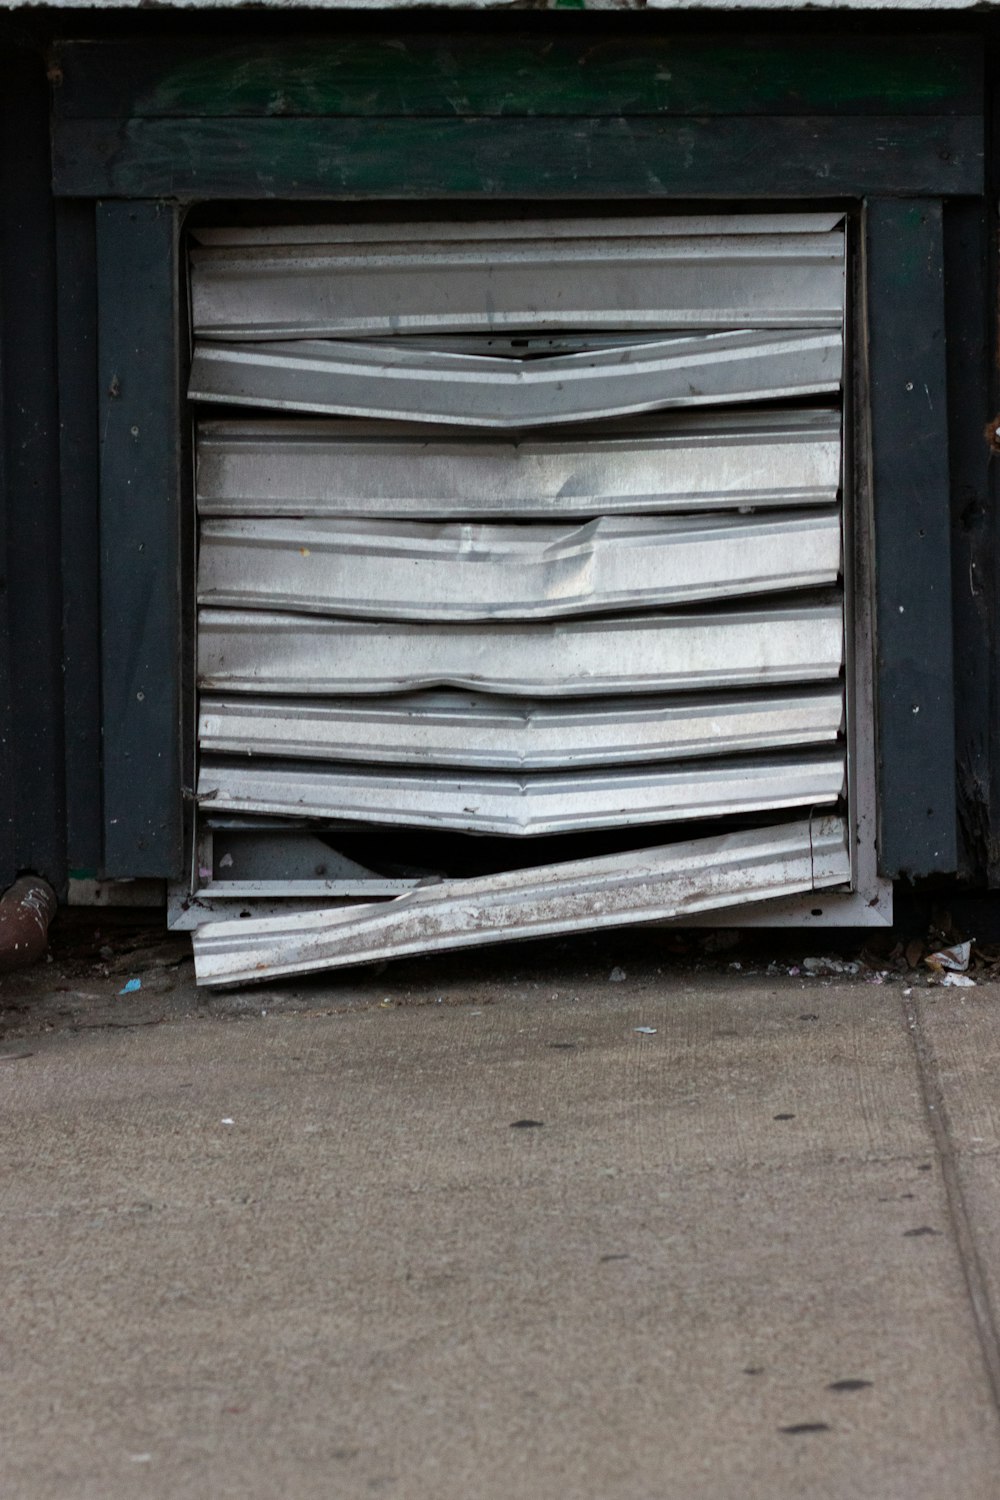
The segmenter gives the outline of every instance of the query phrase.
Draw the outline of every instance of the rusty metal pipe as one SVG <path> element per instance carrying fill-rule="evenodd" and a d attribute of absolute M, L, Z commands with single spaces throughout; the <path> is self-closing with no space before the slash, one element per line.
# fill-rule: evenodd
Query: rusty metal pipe
<path fill-rule="evenodd" d="M 57 898 L 51 886 L 41 877 L 25 876 L 18 879 L 0 898 L 0 972 L 7 972 L 33 963 L 42 957 L 47 948 L 49 925 L 57 909 Z"/>

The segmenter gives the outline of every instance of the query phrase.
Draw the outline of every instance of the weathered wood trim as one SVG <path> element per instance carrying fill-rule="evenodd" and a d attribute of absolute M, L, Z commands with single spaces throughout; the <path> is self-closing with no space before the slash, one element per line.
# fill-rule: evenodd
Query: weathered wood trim
<path fill-rule="evenodd" d="M 63 594 L 63 695 L 65 726 L 66 843 L 69 871 L 96 874 L 102 859 L 100 596 L 97 584 L 100 574 L 97 371 L 97 301 L 94 208 L 91 202 L 67 200 L 56 205 L 60 493 Z"/>
<path fill-rule="evenodd" d="M 995 462 L 983 430 L 994 408 L 991 393 L 991 342 L 986 333 L 991 303 L 989 227 L 993 217 L 983 200 L 946 204 L 944 217 L 945 281 L 951 505 L 951 545 L 954 648 L 957 805 L 960 874 L 968 881 L 985 881 L 990 845 L 990 709 L 994 668 L 989 647 L 992 637 L 992 590 L 991 479 Z"/>
<path fill-rule="evenodd" d="M 3 367 L 0 518 L 4 521 L 4 555 L 0 570 L 0 770 L 0 886 L 26 868 L 41 873 L 60 889 L 65 879 L 61 600 L 55 268 L 55 241 L 51 193 L 47 179 L 48 90 L 39 58 L 13 45 L 0 54 L 0 252 L 0 344 Z"/>
<path fill-rule="evenodd" d="M 976 38 L 954 36 L 846 35 L 842 29 L 805 36 L 759 33 L 667 34 L 631 19 L 628 28 L 592 24 L 503 25 L 482 16 L 466 29 L 411 29 L 399 35 L 349 27 L 340 17 L 335 35 L 281 37 L 234 43 L 197 37 L 67 42 L 55 48 L 56 108 L 62 118 L 243 116 L 247 117 L 550 116 L 907 114 L 912 115 L 981 114 L 983 105 L 981 46 Z"/>
<path fill-rule="evenodd" d="M 947 389 L 942 211 L 940 202 L 873 200 L 866 205 L 865 224 L 868 346 L 871 401 L 872 485 L 876 591 L 876 703 L 879 799 L 879 868 L 882 875 L 916 877 L 956 871 L 957 847 Z"/>
<path fill-rule="evenodd" d="M 169 197 L 186 200 L 257 198 L 284 199 L 497 197 L 602 199 L 691 197 L 728 199 L 851 196 L 979 195 L 983 179 L 982 125 L 978 117 L 754 117 L 700 118 L 324 119 L 78 120 L 57 122 L 54 144 L 54 189 L 58 196 Z"/>
<path fill-rule="evenodd" d="M 96 208 L 99 325 L 98 402 L 101 489 L 100 504 L 105 847 L 103 873 L 109 877 L 177 877 L 182 869 L 182 830 L 180 667 L 181 647 L 178 262 L 179 236 L 176 209 L 158 202 L 100 202 Z"/>

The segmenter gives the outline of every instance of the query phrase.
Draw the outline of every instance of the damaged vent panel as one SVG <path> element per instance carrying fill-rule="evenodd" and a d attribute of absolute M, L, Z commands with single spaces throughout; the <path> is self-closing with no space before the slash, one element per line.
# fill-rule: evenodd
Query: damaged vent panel
<path fill-rule="evenodd" d="M 244 922 L 237 936 L 220 924 L 199 936 L 199 978 L 220 983 L 474 941 L 673 916 L 850 882 L 847 782 L 840 402 L 845 304 L 844 225 L 837 214 L 748 215 L 201 229 L 191 257 L 192 400 L 205 405 L 197 428 L 199 803 L 215 827 L 323 829 L 391 840 L 402 827 L 513 841 L 564 834 L 578 840 L 711 819 L 711 837 L 482 878 L 444 882 L 383 906 Z M 203 853 L 213 892 L 224 889 L 207 822 Z M 209 420 L 214 403 L 252 408 L 244 419 Z M 264 853 L 257 883 L 273 895 Z"/>
<path fill-rule="evenodd" d="M 844 820 L 832 817 L 796 821 L 775 827 L 454 882 L 417 889 L 388 902 L 247 921 L 210 922 L 193 936 L 198 984 L 235 985 L 421 953 L 577 931 L 589 931 L 674 918 L 840 885 L 851 877 Z"/>
<path fill-rule="evenodd" d="M 228 609 L 202 609 L 199 616 L 199 667 L 202 686 L 220 691 L 339 695 L 395 693 L 444 685 L 506 695 L 570 698 L 608 693 L 686 691 L 822 681 L 838 677 L 843 663 L 843 623 L 841 602 L 836 600 L 756 609 L 638 615 L 630 618 L 501 624 L 373 623 L 300 614 Z"/>
<path fill-rule="evenodd" d="M 621 416 L 654 410 L 828 394 L 840 388 L 843 338 L 839 329 L 768 331 L 746 329 L 722 333 L 683 335 L 537 359 L 516 359 L 407 347 L 405 340 L 369 344 L 337 340 L 258 343 L 195 342 L 189 394 L 200 401 L 349 416 L 495 427 L 499 429 L 528 428 Z"/>
<path fill-rule="evenodd" d="M 220 754 L 524 771 L 604 765 L 624 765 L 668 759 L 735 754 L 835 741 L 843 732 L 844 704 L 839 683 L 825 687 L 738 695 L 602 698 L 562 702 L 482 696 L 442 691 L 353 699 L 202 697 L 198 734 L 202 752 Z"/>
<path fill-rule="evenodd" d="M 740 759 L 718 758 L 706 764 L 541 774 L 524 777 L 471 772 L 397 770 L 384 767 L 286 767 L 265 761 L 203 759 L 198 793 L 216 811 L 229 810 L 397 825 L 436 827 L 513 836 L 530 836 L 731 815 L 788 807 L 829 805 L 844 793 L 844 756 L 835 752 L 813 752 L 791 757 Z"/>
<path fill-rule="evenodd" d="M 219 520 L 201 525 L 199 603 L 395 620 L 527 620 L 640 609 L 835 584 L 840 568 L 840 516 L 832 509 L 771 517 L 710 516 L 702 518 L 602 518 L 568 528 L 374 521 Z"/>
<path fill-rule="evenodd" d="M 539 329 L 596 330 L 841 327 L 844 297 L 844 236 L 839 214 L 796 215 L 794 224 L 777 216 L 758 216 L 753 226 L 740 216 L 569 221 L 324 227 L 315 231 L 208 231 L 192 254 L 192 315 L 196 335 L 257 340 Z"/>
<path fill-rule="evenodd" d="M 502 436 L 492 432 L 429 432 L 427 426 L 332 419 L 206 422 L 198 428 L 197 509 L 203 517 L 256 517 L 508 520 L 583 519 L 600 516 L 836 504 L 840 488 L 840 411 L 793 408 L 775 412 L 651 414 L 615 428 L 607 424 L 556 437 Z"/>

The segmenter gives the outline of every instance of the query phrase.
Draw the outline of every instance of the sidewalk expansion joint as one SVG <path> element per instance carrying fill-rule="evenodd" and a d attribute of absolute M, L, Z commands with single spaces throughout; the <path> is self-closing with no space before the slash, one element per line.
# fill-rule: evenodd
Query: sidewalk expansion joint
<path fill-rule="evenodd" d="M 934 1053 L 923 1028 L 918 1008 L 909 996 L 902 999 L 903 1016 L 913 1046 L 919 1082 L 927 1119 L 940 1165 L 949 1218 L 959 1253 L 971 1309 L 991 1390 L 995 1410 L 1000 1417 L 1000 1339 L 974 1231 L 962 1187 L 958 1160 L 952 1142 L 949 1114 Z"/>

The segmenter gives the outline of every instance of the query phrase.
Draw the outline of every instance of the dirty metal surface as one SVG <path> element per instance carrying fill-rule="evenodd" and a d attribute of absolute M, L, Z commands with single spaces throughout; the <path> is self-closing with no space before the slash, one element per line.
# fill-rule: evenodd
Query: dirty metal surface
<path fill-rule="evenodd" d="M 842 884 L 851 876 L 846 826 L 841 818 L 825 817 L 683 843 L 420 888 L 388 903 L 267 918 L 208 923 L 193 934 L 197 983 L 201 985 L 241 984 L 405 955 L 559 933 L 637 924 Z"/>
<path fill-rule="evenodd" d="M 633 419 L 625 431 L 589 430 L 585 435 L 522 439 L 489 433 L 456 435 L 393 424 L 329 419 L 203 422 L 198 431 L 197 500 L 201 516 L 372 517 L 426 519 L 535 519 L 762 506 L 829 505 L 837 500 L 840 470 L 840 412 L 831 408 L 803 411 L 654 415 Z"/>
<path fill-rule="evenodd" d="M 627 765 L 664 759 L 761 751 L 833 741 L 843 729 L 844 710 L 842 689 L 833 685 L 753 695 L 667 698 L 642 696 L 557 703 L 479 697 L 458 692 L 428 692 L 372 699 L 330 701 L 202 696 L 198 739 L 203 752 L 388 764 L 472 767 L 484 770 L 540 770 L 608 764 Z"/>
<path fill-rule="evenodd" d="M 795 231 L 775 217 L 732 233 L 733 217 L 677 220 L 665 233 L 665 219 L 627 222 L 596 218 L 558 224 L 508 221 L 501 234 L 496 224 L 356 226 L 298 232 L 272 231 L 266 242 L 236 242 L 207 244 L 191 251 L 191 292 L 194 333 L 224 340 L 343 337 L 516 329 L 695 329 L 841 327 L 845 294 L 843 229 L 829 227 L 830 215 L 818 215 L 805 233 L 801 214 Z"/>
<path fill-rule="evenodd" d="M 390 826 L 404 825 L 520 837 L 651 824 L 689 818 L 729 816 L 766 809 L 817 806 L 837 801 L 846 787 L 844 752 L 829 748 L 786 755 L 622 769 L 610 768 L 516 777 L 500 773 L 402 770 L 380 766 L 353 768 L 276 763 L 244 756 L 224 761 L 203 757 L 198 784 L 198 798 L 217 810 L 355 821 Z"/>
<path fill-rule="evenodd" d="M 722 332 L 683 334 L 586 352 L 522 360 L 375 343 L 303 339 L 292 342 L 196 342 L 189 385 L 190 399 L 283 410 L 522 429 L 652 410 L 834 393 L 841 382 L 842 336 L 838 327 L 762 331 L 743 328 Z"/>
<path fill-rule="evenodd" d="M 204 605 L 275 609 L 386 620 L 524 620 L 636 610 L 835 584 L 841 564 L 840 515 L 833 507 L 779 516 L 633 517 L 601 518 L 568 527 L 352 520 L 230 519 L 202 523 L 197 600 Z"/>
<path fill-rule="evenodd" d="M 392 693 L 445 685 L 492 693 L 563 698 L 608 693 L 683 691 L 825 681 L 838 677 L 843 659 L 843 611 L 839 597 L 823 601 L 749 610 L 655 614 L 623 619 L 494 624 L 394 624 L 231 609 L 201 609 L 199 616 L 199 674 L 202 688 L 253 693 L 338 695 Z"/>

